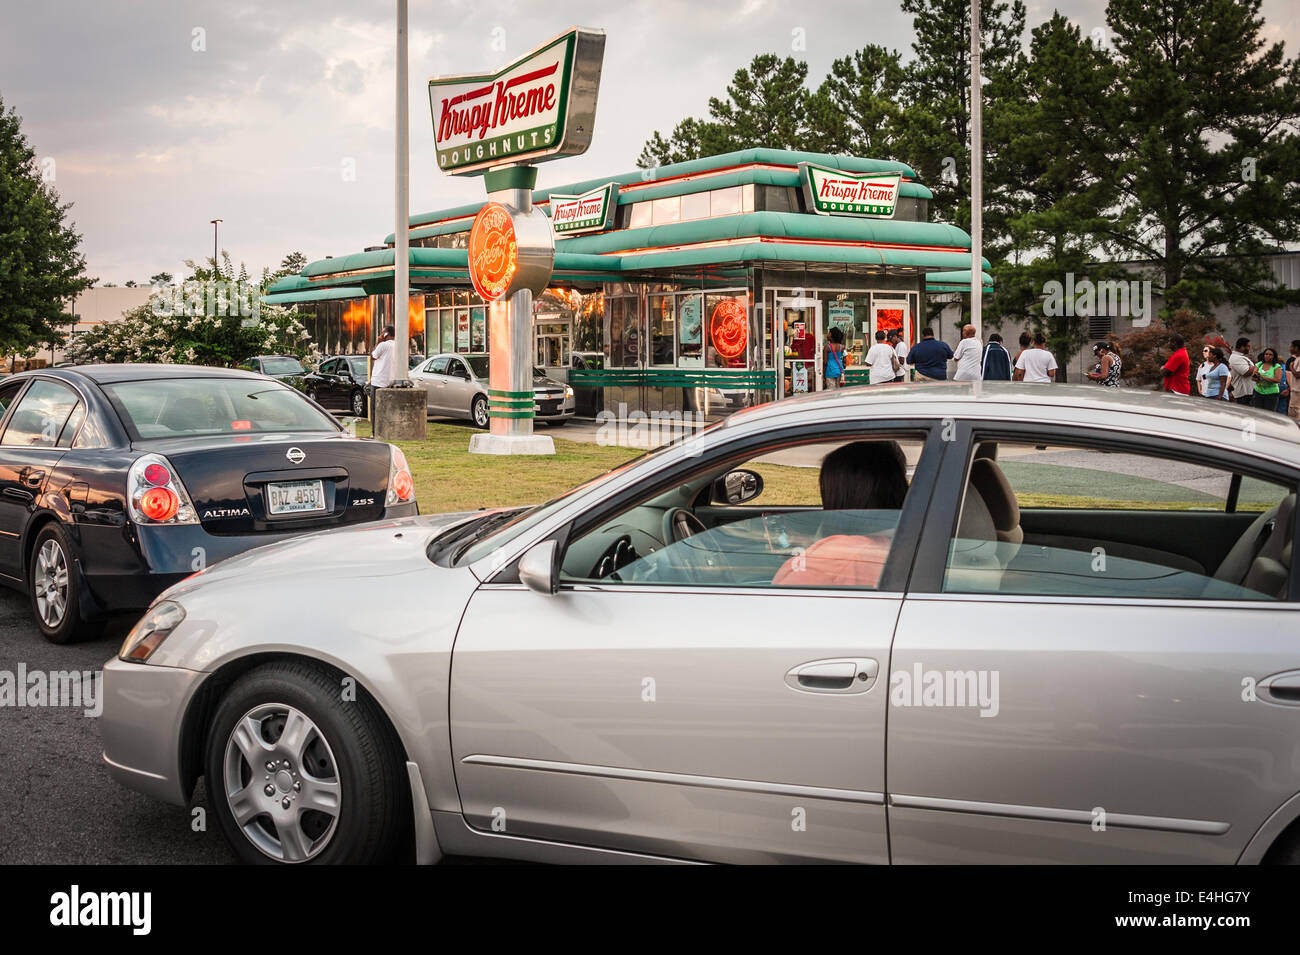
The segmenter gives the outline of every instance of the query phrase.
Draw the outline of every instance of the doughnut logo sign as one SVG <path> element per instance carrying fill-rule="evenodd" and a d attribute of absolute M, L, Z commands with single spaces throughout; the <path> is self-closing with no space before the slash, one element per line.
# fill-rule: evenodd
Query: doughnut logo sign
<path fill-rule="evenodd" d="M 710 320 L 710 340 L 715 350 L 720 357 L 728 361 L 734 360 L 743 356 L 747 345 L 748 335 L 748 324 L 747 311 L 744 305 L 734 299 L 728 299 L 719 303 L 713 310 Z"/>
<path fill-rule="evenodd" d="M 473 286 L 480 297 L 486 301 L 496 301 L 509 293 L 518 267 L 518 252 L 515 228 L 510 212 L 500 203 L 488 203 L 477 214 L 470 232 L 468 247 L 469 272 Z"/>
<path fill-rule="evenodd" d="M 902 173 L 884 174 L 853 173 L 800 162 L 804 193 L 809 209 L 821 215 L 838 215 L 880 218 L 893 218 L 902 179 Z"/>

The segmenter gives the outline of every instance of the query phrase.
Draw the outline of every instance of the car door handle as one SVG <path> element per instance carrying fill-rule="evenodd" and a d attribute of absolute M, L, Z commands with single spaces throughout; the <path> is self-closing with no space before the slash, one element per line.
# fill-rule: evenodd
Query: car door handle
<path fill-rule="evenodd" d="M 861 693 L 873 687 L 879 668 L 877 660 L 870 658 L 837 658 L 807 662 L 792 668 L 785 675 L 785 683 L 793 689 L 806 692 L 835 693 Z"/>
<path fill-rule="evenodd" d="M 1259 682 L 1256 687 L 1257 697 L 1268 702 L 1283 705 L 1300 706 L 1300 670 L 1294 670 L 1272 675 Z"/>
<path fill-rule="evenodd" d="M 45 471 L 38 469 L 36 470 L 24 469 L 23 476 L 23 483 L 32 488 L 39 488 L 45 477 Z"/>

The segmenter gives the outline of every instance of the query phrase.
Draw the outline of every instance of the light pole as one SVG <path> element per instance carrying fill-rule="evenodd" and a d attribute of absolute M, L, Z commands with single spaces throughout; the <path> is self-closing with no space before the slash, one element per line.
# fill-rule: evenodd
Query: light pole
<path fill-rule="evenodd" d="M 213 256 L 214 268 L 214 277 L 218 270 L 218 225 L 225 220 L 218 218 L 210 221 L 214 228 L 214 252 Z"/>
<path fill-rule="evenodd" d="M 408 0 L 397 0 L 396 114 L 395 215 L 393 322 L 395 332 L 393 385 L 403 383 L 408 379 L 409 321 L 409 135 L 408 78 Z"/>
<path fill-rule="evenodd" d="M 977 341 L 982 340 L 982 111 L 982 91 L 980 81 L 980 45 L 979 0 L 971 0 L 970 97 L 971 149 L 971 320 Z"/>

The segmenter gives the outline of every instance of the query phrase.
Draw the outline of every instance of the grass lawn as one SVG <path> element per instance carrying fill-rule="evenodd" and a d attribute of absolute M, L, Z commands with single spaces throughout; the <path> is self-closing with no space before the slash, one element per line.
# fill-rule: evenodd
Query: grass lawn
<path fill-rule="evenodd" d="M 470 437 L 477 432 L 470 426 L 429 422 L 424 441 L 394 442 L 405 452 L 413 475 L 420 512 L 428 514 L 492 507 L 542 503 L 641 454 L 641 449 L 606 446 L 569 440 L 553 435 L 556 455 L 518 457 L 472 454 L 468 452 Z M 362 419 L 355 426 L 359 437 L 370 436 L 370 424 Z"/>

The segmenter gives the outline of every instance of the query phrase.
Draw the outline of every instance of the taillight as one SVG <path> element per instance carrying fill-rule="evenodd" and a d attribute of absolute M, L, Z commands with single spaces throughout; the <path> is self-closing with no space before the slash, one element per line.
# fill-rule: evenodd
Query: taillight
<path fill-rule="evenodd" d="M 404 454 L 397 446 L 390 445 L 390 469 L 386 505 L 392 505 L 414 502 L 414 491 L 413 480 Z"/>
<path fill-rule="evenodd" d="M 127 477 L 127 498 L 129 518 L 136 524 L 195 524 L 199 522 L 190 498 L 174 469 L 163 456 L 151 453 L 138 458 L 129 469 Z"/>

